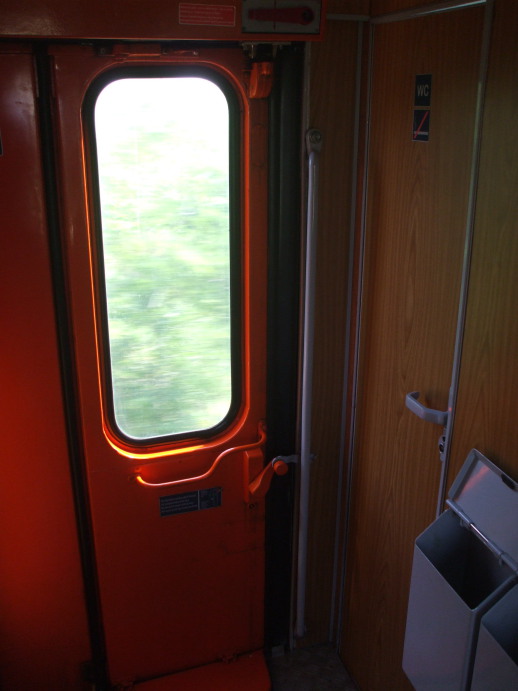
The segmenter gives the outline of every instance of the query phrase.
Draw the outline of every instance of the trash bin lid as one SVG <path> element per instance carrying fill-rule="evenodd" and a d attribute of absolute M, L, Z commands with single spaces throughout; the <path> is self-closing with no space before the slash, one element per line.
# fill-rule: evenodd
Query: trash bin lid
<path fill-rule="evenodd" d="M 512 561 L 511 565 L 516 571 L 518 567 L 518 484 L 514 481 L 477 450 L 473 449 L 466 459 L 462 468 L 450 489 L 448 505 L 460 515 L 467 518 L 491 545 L 500 556 L 508 555 Z"/>

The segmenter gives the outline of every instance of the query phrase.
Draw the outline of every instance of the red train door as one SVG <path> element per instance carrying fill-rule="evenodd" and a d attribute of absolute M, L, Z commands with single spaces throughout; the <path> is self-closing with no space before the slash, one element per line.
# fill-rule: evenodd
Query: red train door
<path fill-rule="evenodd" d="M 268 677 L 258 651 L 263 645 L 264 488 L 253 484 L 263 470 L 266 326 L 266 101 L 248 98 L 249 65 L 240 48 L 170 48 L 157 45 L 59 46 L 50 49 L 54 82 L 57 159 L 64 247 L 86 474 L 109 682 L 122 687 L 223 660 L 260 660 L 246 688 L 268 688 Z"/>

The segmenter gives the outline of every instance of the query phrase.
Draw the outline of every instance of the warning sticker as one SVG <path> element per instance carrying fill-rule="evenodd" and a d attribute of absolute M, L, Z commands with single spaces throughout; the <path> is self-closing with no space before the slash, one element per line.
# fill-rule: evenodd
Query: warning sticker
<path fill-rule="evenodd" d="M 199 4 L 195 3 L 179 3 L 179 25 L 206 26 L 233 27 L 236 25 L 236 6 L 228 5 Z"/>
<path fill-rule="evenodd" d="M 430 110 L 414 109 L 413 122 L 413 141 L 429 141 Z"/>
<path fill-rule="evenodd" d="M 161 517 L 220 507 L 222 499 L 222 487 L 215 487 L 207 489 L 195 491 L 174 495 L 163 496 L 159 498 L 160 504 L 160 513 Z"/>

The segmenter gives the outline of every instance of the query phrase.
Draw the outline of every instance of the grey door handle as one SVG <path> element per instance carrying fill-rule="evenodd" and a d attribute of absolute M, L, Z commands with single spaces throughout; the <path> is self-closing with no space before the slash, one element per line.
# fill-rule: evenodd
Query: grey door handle
<path fill-rule="evenodd" d="M 446 426 L 448 418 L 448 411 L 441 411 L 429 408 L 420 403 L 418 400 L 420 393 L 416 391 L 407 394 L 405 400 L 407 408 L 421 419 L 439 425 Z"/>

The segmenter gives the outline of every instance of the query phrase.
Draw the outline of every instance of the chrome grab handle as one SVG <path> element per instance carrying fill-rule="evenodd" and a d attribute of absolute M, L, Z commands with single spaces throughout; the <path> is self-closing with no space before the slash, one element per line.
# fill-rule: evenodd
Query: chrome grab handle
<path fill-rule="evenodd" d="M 443 426 L 446 426 L 448 419 L 448 411 L 441 411 L 426 407 L 421 403 L 418 400 L 420 392 L 416 391 L 407 394 L 405 399 L 406 407 L 418 417 L 423 420 L 429 422 Z"/>
<path fill-rule="evenodd" d="M 315 301 L 316 247 L 318 208 L 318 188 L 319 158 L 322 146 L 322 132 L 311 128 L 306 134 L 306 148 L 308 155 L 308 179 L 307 202 L 304 297 L 304 320 L 301 385 L 300 436 L 299 514 L 298 529 L 297 574 L 295 614 L 295 638 L 303 638 L 305 634 L 305 609 L 307 574 L 309 519 L 311 450 L 312 400 Z"/>

